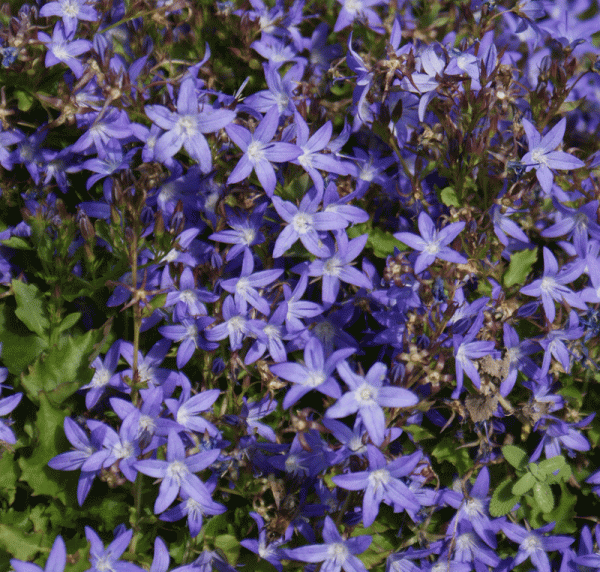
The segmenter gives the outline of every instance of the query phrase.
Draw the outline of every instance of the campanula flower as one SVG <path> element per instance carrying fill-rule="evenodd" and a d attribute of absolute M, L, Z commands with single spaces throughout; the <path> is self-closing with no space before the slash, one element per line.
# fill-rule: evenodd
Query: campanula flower
<path fill-rule="evenodd" d="M 419 214 L 418 221 L 420 236 L 412 233 L 406 232 L 395 233 L 394 237 L 412 248 L 421 252 L 416 259 L 414 267 L 415 273 L 419 274 L 433 263 L 436 259 L 440 259 L 456 263 L 466 263 L 467 259 L 451 248 L 449 246 L 463 229 L 465 226 L 465 222 L 457 222 L 448 225 L 441 230 L 436 230 L 434 223 L 430 216 L 423 211 Z"/>
<path fill-rule="evenodd" d="M 386 426 L 385 417 L 382 407 L 413 407 L 419 402 L 418 397 L 410 391 L 401 387 L 387 386 L 382 385 L 387 373 L 387 368 L 382 362 L 377 362 L 372 366 L 364 377 L 353 372 L 346 361 L 337 365 L 338 373 L 350 388 L 336 403 L 327 410 L 326 416 L 336 418 L 345 417 L 358 411 L 373 442 L 378 446 L 383 443 Z"/>
<path fill-rule="evenodd" d="M 227 184 L 235 183 L 246 179 L 254 170 L 263 188 L 268 196 L 272 198 L 276 184 L 276 174 L 271 162 L 277 162 L 281 163 L 295 159 L 302 153 L 301 149 L 296 145 L 289 143 L 273 141 L 279 122 L 279 112 L 274 106 L 265 115 L 258 125 L 253 133 L 239 125 L 233 124 L 227 126 L 226 131 L 230 138 L 244 153 L 240 160 L 228 177 Z"/>
<path fill-rule="evenodd" d="M 528 151 L 522 158 L 523 164 L 527 165 L 526 170 L 536 169 L 536 178 L 545 193 L 550 195 L 554 176 L 551 169 L 566 170 L 571 170 L 583 167 L 585 163 L 576 157 L 566 152 L 555 150 L 562 142 L 566 126 L 566 117 L 561 120 L 545 135 L 541 137 L 534 125 L 523 117 L 522 122 L 528 142 Z"/>
<path fill-rule="evenodd" d="M 367 572 L 365 566 L 355 555 L 364 552 L 372 542 L 372 537 L 367 535 L 352 537 L 344 540 L 337 529 L 336 525 L 330 517 L 326 515 L 322 532 L 324 544 L 320 545 L 309 545 L 284 551 L 287 558 L 311 563 L 322 562 L 321 569 L 330 572 L 339 572 L 343 570 L 347 572 Z"/>

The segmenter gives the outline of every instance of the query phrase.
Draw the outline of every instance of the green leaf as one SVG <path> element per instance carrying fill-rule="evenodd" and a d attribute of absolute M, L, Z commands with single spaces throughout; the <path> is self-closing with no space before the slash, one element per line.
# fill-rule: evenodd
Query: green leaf
<path fill-rule="evenodd" d="M 404 430 L 410 433 L 414 442 L 418 442 L 434 438 L 437 438 L 431 431 L 418 425 L 413 424 L 403 428 Z"/>
<path fill-rule="evenodd" d="M 530 473 L 526 473 L 513 485 L 511 490 L 514 495 L 521 496 L 527 492 L 532 488 L 536 481 L 535 477 Z"/>
<path fill-rule="evenodd" d="M 400 250 L 406 250 L 406 246 L 387 231 L 382 230 L 378 228 L 373 228 L 369 230 L 367 244 L 373 251 L 374 255 L 379 258 L 384 258 L 394 253 L 394 248 L 398 248 Z"/>
<path fill-rule="evenodd" d="M 547 475 L 545 480 L 548 484 L 552 484 L 560 482 L 565 482 L 569 480 L 572 474 L 571 467 L 565 463 L 559 470 L 556 475 L 552 473 Z"/>
<path fill-rule="evenodd" d="M 539 470 L 538 465 L 534 463 L 529 463 L 527 469 L 528 467 L 529 472 L 535 477 L 539 478 L 540 480 L 544 480 L 544 475 L 541 474 Z"/>
<path fill-rule="evenodd" d="M 2 481 L 2 484 L 0 488 L 0 495 L 4 496 L 8 501 L 9 506 L 13 504 L 16 493 L 16 485 L 19 475 L 18 466 L 14 460 L 15 455 L 6 451 L 0 452 L 0 473 Z"/>
<path fill-rule="evenodd" d="M 436 445 L 431 454 L 439 461 L 449 461 L 458 470 L 459 474 L 464 474 L 473 464 L 468 452 L 466 448 L 457 449 L 456 441 L 450 437 L 446 437 Z"/>
<path fill-rule="evenodd" d="M 542 461 L 538 465 L 539 471 L 539 475 L 542 479 L 546 476 L 548 476 L 561 469 L 565 465 L 566 461 L 563 456 L 559 455 Z"/>
<path fill-rule="evenodd" d="M 523 285 L 533 266 L 537 259 L 537 248 L 530 250 L 525 250 L 513 253 L 510 259 L 509 267 L 503 277 L 503 280 L 505 287 L 510 287 L 516 284 Z"/>
<path fill-rule="evenodd" d="M 497 517 L 507 515 L 515 507 L 518 502 L 518 497 L 512 494 L 511 490 L 513 484 L 511 480 L 507 480 L 500 484 L 495 490 L 490 501 L 489 511 L 492 516 Z"/>
<path fill-rule="evenodd" d="M 0 242 L 2 245 L 21 250 L 32 250 L 33 247 L 25 240 L 22 237 L 12 236 L 8 239 L 1 241 Z"/>
<path fill-rule="evenodd" d="M 520 448 L 516 446 L 512 445 L 507 445 L 502 448 L 502 452 L 504 457 L 511 465 L 517 469 L 524 470 L 527 465 L 528 454 Z"/>
<path fill-rule="evenodd" d="M 461 207 L 460 202 L 453 188 L 451 187 L 446 187 L 442 189 L 440 194 L 441 200 L 446 206 L 450 206 Z"/>
<path fill-rule="evenodd" d="M 68 314 L 62 321 L 56 330 L 60 333 L 73 327 L 81 317 L 82 314 L 79 312 L 73 312 L 75 313 Z"/>
<path fill-rule="evenodd" d="M 25 112 L 29 111 L 35 100 L 32 95 L 26 92 L 18 90 L 15 94 L 18 103 L 18 107 L 20 111 Z"/>
<path fill-rule="evenodd" d="M 551 490 L 549 485 L 541 482 L 537 482 L 533 487 L 533 491 L 534 499 L 539 508 L 545 513 L 546 513 L 554 509 L 554 498 Z"/>
<path fill-rule="evenodd" d="M 234 535 L 228 534 L 223 534 L 216 537 L 214 542 L 215 548 L 218 548 L 222 550 L 226 556 L 229 563 L 235 565 L 239 559 L 240 547 L 241 547 L 240 543 Z"/>
<path fill-rule="evenodd" d="M 12 280 L 12 287 L 14 292 L 17 305 L 15 313 L 20 320 L 33 332 L 37 334 L 43 339 L 47 338 L 47 330 L 49 326 L 49 322 L 45 311 L 46 303 L 38 288 L 32 284 L 26 284 L 17 280 Z"/>
<path fill-rule="evenodd" d="M 66 483 L 65 479 L 74 480 L 65 476 L 63 472 L 55 471 L 47 466 L 48 461 L 55 456 L 65 451 L 58 448 L 57 443 L 65 442 L 63 424 L 66 412 L 54 407 L 45 394 L 41 393 L 39 402 L 40 406 L 36 416 L 37 438 L 33 446 L 33 454 L 29 457 L 20 457 L 18 463 L 22 473 L 19 480 L 27 482 L 33 491 L 32 495 L 47 495 L 58 499 L 64 504 L 68 503 L 67 493 L 72 494 L 69 488 L 73 483 Z"/>
<path fill-rule="evenodd" d="M 102 337 L 102 332 L 98 330 L 91 330 L 81 335 L 64 337 L 44 355 L 40 356 L 29 370 L 27 374 L 22 376 L 21 381 L 31 399 L 37 403 L 40 393 L 45 393 L 53 404 L 59 405 L 74 393 L 83 385 L 91 380 L 93 372 L 89 367 L 87 356 L 93 351 L 93 347 Z"/>
<path fill-rule="evenodd" d="M 8 526 L 4 524 L 0 524 L 0 547 L 2 547 L 13 556 L 17 559 L 26 561 L 31 560 L 35 557 L 40 550 L 41 543 L 44 536 L 43 532 L 28 534 L 16 527 Z"/>

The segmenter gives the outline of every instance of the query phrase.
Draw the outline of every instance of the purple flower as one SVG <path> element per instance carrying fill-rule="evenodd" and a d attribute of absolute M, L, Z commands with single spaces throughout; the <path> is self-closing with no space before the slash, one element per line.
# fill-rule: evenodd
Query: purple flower
<path fill-rule="evenodd" d="M 19 403 L 22 397 L 23 393 L 18 393 L 0 400 L 0 416 L 7 415 L 15 409 Z M 0 440 L 10 444 L 15 444 L 17 440 L 13 432 L 4 421 L 0 420 Z"/>
<path fill-rule="evenodd" d="M 185 448 L 181 439 L 175 430 L 171 430 L 168 437 L 167 452 L 167 461 L 152 459 L 138 461 L 135 465 L 136 470 L 152 477 L 162 479 L 159 494 L 156 500 L 154 508 L 155 515 L 165 511 L 176 498 L 181 489 L 207 510 L 220 510 L 222 506 L 212 500 L 210 491 L 204 483 L 194 474 L 210 466 L 218 457 L 220 453 L 220 448 L 201 452 L 187 457 Z"/>
<path fill-rule="evenodd" d="M 311 262 L 307 267 L 309 276 L 322 276 L 322 300 L 324 304 L 333 304 L 336 300 L 339 290 L 341 281 L 363 288 L 372 289 L 372 282 L 366 275 L 350 265 L 350 264 L 363 250 L 368 238 L 367 234 L 359 236 L 349 241 L 345 231 L 341 230 L 336 233 L 337 247 L 328 257 Z"/>
<path fill-rule="evenodd" d="M 554 301 L 563 301 L 567 303 L 572 307 L 587 310 L 587 305 L 580 298 L 565 285 L 575 280 L 580 276 L 582 269 L 575 265 L 567 269 L 563 269 L 559 271 L 558 264 L 552 252 L 546 247 L 543 248 L 544 268 L 542 278 L 535 280 L 530 284 L 520 289 L 520 292 L 528 296 L 540 297 L 544 308 L 545 314 L 549 322 L 553 322 L 555 317 L 555 310 Z"/>
<path fill-rule="evenodd" d="M 203 391 L 191 397 L 188 388 L 183 388 L 179 399 L 170 398 L 165 400 L 165 404 L 178 424 L 180 429 L 196 432 L 202 434 L 206 431 L 213 436 L 220 434 L 216 427 L 198 414 L 210 409 L 220 394 L 220 390 L 216 389 Z"/>
<path fill-rule="evenodd" d="M 143 569 L 130 562 L 118 560 L 125 551 L 131 540 L 133 534 L 133 530 L 128 531 L 124 530 L 114 538 L 106 550 L 102 541 L 95 531 L 87 525 L 85 529 L 87 539 L 90 544 L 90 553 L 89 557 L 91 565 L 87 572 L 105 572 L 109 570 L 116 572 L 143 572 Z"/>
<path fill-rule="evenodd" d="M 383 4 L 384 0 L 337 0 L 342 6 L 334 27 L 334 32 L 338 32 L 350 25 L 357 19 L 365 21 L 369 28 L 379 33 L 383 33 L 382 21 L 377 14 L 371 7 L 376 5 Z"/>
<path fill-rule="evenodd" d="M 332 154 L 324 154 L 320 151 L 326 149 L 331 140 L 332 130 L 332 125 L 330 120 L 322 126 L 309 138 L 309 129 L 307 124 L 303 117 L 296 111 L 295 116 L 296 133 L 297 131 L 296 144 L 302 149 L 302 154 L 292 162 L 301 165 L 309 175 L 314 183 L 317 190 L 322 191 L 324 188 L 324 182 L 319 170 L 342 175 L 348 174 L 348 168 Z"/>
<path fill-rule="evenodd" d="M 429 266 L 437 259 L 458 263 L 466 263 L 467 259 L 449 247 L 449 246 L 463 229 L 466 223 L 459 222 L 448 225 L 439 231 L 435 229 L 434 223 L 430 216 L 424 212 L 420 212 L 418 219 L 418 225 L 421 236 L 411 233 L 405 232 L 395 233 L 394 237 L 412 248 L 422 252 L 417 257 L 414 267 L 415 273 L 419 274 Z"/>
<path fill-rule="evenodd" d="M 89 0 L 59 0 L 46 3 L 40 10 L 39 15 L 43 17 L 57 16 L 62 18 L 66 34 L 70 35 L 75 32 L 79 20 L 88 21 L 94 21 L 98 20 L 99 16 L 96 10 L 90 4 Z"/>
<path fill-rule="evenodd" d="M 319 256 L 327 256 L 330 252 L 322 243 L 317 231 L 336 230 L 344 228 L 349 225 L 344 218 L 328 212 L 317 212 L 323 193 L 316 190 L 316 193 L 307 192 L 302 199 L 299 206 L 295 205 L 276 196 L 272 197 L 273 204 L 279 215 L 287 224 L 276 240 L 273 252 L 273 258 L 281 257 L 299 238 L 309 253 Z"/>
<path fill-rule="evenodd" d="M 476 365 L 470 360 L 480 358 L 486 355 L 491 355 L 495 357 L 500 357 L 499 352 L 494 351 L 494 341 L 473 341 L 481 329 L 484 319 L 483 312 L 480 312 L 465 336 L 457 335 L 453 337 L 454 352 L 456 369 L 457 386 L 452 395 L 453 399 L 457 399 L 462 391 L 463 383 L 463 374 L 466 373 L 473 383 L 479 389 L 481 385 L 481 381 Z"/>
<path fill-rule="evenodd" d="M 66 547 L 63 538 L 59 534 L 55 540 L 44 569 L 35 564 L 15 559 L 11 559 L 11 565 L 15 572 L 63 572 L 66 564 L 66 556 L 67 558 Z"/>
<path fill-rule="evenodd" d="M 145 106 L 145 112 L 150 119 L 165 131 L 157 140 L 154 149 L 156 159 L 166 164 L 183 146 L 190 156 L 199 163 L 202 172 L 207 173 L 212 169 L 212 158 L 210 149 L 203 134 L 215 132 L 231 123 L 235 116 L 235 112 L 227 109 L 213 109 L 211 106 L 199 103 L 194 80 L 190 76 L 181 83 L 177 103 L 177 112 L 172 112 L 164 106 L 156 105 Z"/>
<path fill-rule="evenodd" d="M 542 138 L 533 124 L 523 117 L 522 122 L 528 142 L 528 152 L 522 157 L 522 163 L 528 165 L 526 170 L 535 169 L 537 179 L 545 193 L 550 194 L 552 189 L 553 175 L 551 169 L 566 170 L 576 169 L 585 166 L 584 162 L 570 154 L 560 151 L 554 151 L 562 142 L 566 126 L 566 117 L 560 121 Z"/>
<path fill-rule="evenodd" d="M 263 519 L 258 513 L 250 512 L 250 516 L 255 520 L 259 530 L 259 535 L 258 540 L 252 539 L 243 539 L 240 544 L 269 562 L 280 572 L 283 570 L 281 561 L 285 556 L 283 550 L 279 549 L 279 545 L 283 542 L 280 539 L 269 544 L 267 541 L 267 530 Z"/>
<path fill-rule="evenodd" d="M 274 142 L 272 140 L 277 130 L 279 121 L 279 112 L 274 106 L 265 115 L 256 128 L 254 134 L 239 125 L 228 125 L 225 130 L 233 142 L 244 151 L 243 156 L 228 177 L 227 183 L 232 184 L 246 179 L 254 170 L 263 188 L 269 197 L 273 196 L 276 184 L 276 176 L 271 162 L 286 162 L 297 158 L 302 152 L 298 146 L 290 143 Z"/>
<path fill-rule="evenodd" d="M 305 292 L 308 284 L 308 275 L 305 271 L 300 277 L 293 291 L 288 284 L 283 284 L 284 297 L 287 304 L 286 325 L 288 332 L 296 332 L 304 330 L 305 326 L 300 318 L 312 318 L 323 313 L 323 308 L 319 304 L 301 299 Z"/>
<path fill-rule="evenodd" d="M 161 514 L 159 518 L 164 521 L 173 522 L 180 520 L 187 517 L 187 523 L 190 535 L 193 539 L 199 534 L 203 523 L 203 517 L 207 515 L 223 514 L 228 509 L 223 505 L 214 502 L 211 506 L 203 505 L 182 491 L 181 494 L 183 501 L 179 504 Z M 206 488 L 211 495 L 216 487 L 216 479 L 215 481 L 206 483 Z"/>
<path fill-rule="evenodd" d="M 43 32 L 38 32 L 38 39 L 44 43 L 48 49 L 45 60 L 45 66 L 50 67 L 62 62 L 67 65 L 78 79 L 83 75 L 84 67 L 80 60 L 76 57 L 90 50 L 92 45 L 89 41 L 81 39 L 70 41 L 72 35 L 65 33 L 63 22 L 58 22 L 54 28 L 52 38 L 47 34 Z"/>
<path fill-rule="evenodd" d="M 181 321 L 187 318 L 196 318 L 200 316 L 206 316 L 208 313 L 204 302 L 214 302 L 218 300 L 219 296 L 204 289 L 196 288 L 193 272 L 189 267 L 185 267 L 180 276 L 178 291 L 169 291 L 165 302 L 164 307 L 170 307 L 174 305 L 173 319 L 176 321 Z M 167 268 L 165 272 L 170 279 Z M 164 282 L 161 286 L 165 288 Z"/>
<path fill-rule="evenodd" d="M 568 236 L 572 238 L 577 254 L 582 258 L 586 258 L 588 251 L 588 235 L 597 241 L 600 240 L 600 225 L 596 223 L 599 201 L 595 200 L 583 205 L 577 209 L 574 209 L 564 206 L 553 197 L 553 202 L 554 206 L 557 210 L 559 221 L 541 232 L 542 237 L 551 237 Z"/>
<path fill-rule="evenodd" d="M 226 222 L 234 230 L 223 230 L 210 235 L 208 239 L 233 245 L 228 252 L 226 256 L 226 261 L 231 261 L 241 253 L 256 245 L 261 244 L 265 241 L 265 236 L 260 230 L 264 213 L 268 205 L 265 201 L 258 206 L 254 210 L 249 216 L 244 216 L 236 214 L 228 205 L 225 205 L 226 215 L 227 213 Z"/>
<path fill-rule="evenodd" d="M 102 431 L 92 431 L 90 438 L 77 423 L 67 416 L 64 421 L 64 428 L 67 438 L 76 450 L 63 453 L 56 456 L 48 462 L 48 466 L 56 470 L 76 470 L 82 468 L 83 464 L 92 454 L 100 449 L 102 445 Z M 94 479 L 100 469 L 92 471 L 81 471 L 77 489 L 77 498 L 81 507 L 88 494 Z"/>
<path fill-rule="evenodd" d="M 387 373 L 387 368 L 383 363 L 377 362 L 372 366 L 364 377 L 354 373 L 345 361 L 337 366 L 338 373 L 350 388 L 351 390 L 343 395 L 326 413 L 326 417 L 342 418 L 358 411 L 374 444 L 378 446 L 383 443 L 386 426 L 385 416 L 381 406 L 392 407 L 413 407 L 419 402 L 417 395 L 404 388 L 382 385 Z"/>
<path fill-rule="evenodd" d="M 416 496 L 410 490 L 399 478 L 409 475 L 420 461 L 422 454 L 418 451 L 410 455 L 400 457 L 388 463 L 382 453 L 372 445 L 368 445 L 369 470 L 350 473 L 334 476 L 332 479 L 335 484 L 344 489 L 353 490 L 364 490 L 363 505 L 363 524 L 365 528 L 369 527 L 376 519 L 381 501 L 394 506 L 396 512 L 403 510 L 418 511 L 421 507 Z"/>
<path fill-rule="evenodd" d="M 244 360 L 244 364 L 250 364 L 261 358 L 267 349 L 274 362 L 284 362 L 287 358 L 287 353 L 284 345 L 281 339 L 287 339 L 285 328 L 283 325 L 288 311 L 287 303 L 281 302 L 267 322 L 260 320 L 250 320 L 248 323 L 248 329 L 258 338 L 248 351 Z"/>
<path fill-rule="evenodd" d="M 229 336 L 231 350 L 237 350 L 241 349 L 243 340 L 248 333 L 247 321 L 248 321 L 247 315 L 234 300 L 233 296 L 228 296 L 223 303 L 222 313 L 224 321 L 206 332 L 206 338 L 210 341 L 216 341 L 221 340 Z"/>
<path fill-rule="evenodd" d="M 119 361 L 121 348 L 121 341 L 117 340 L 109 349 L 105 355 L 104 360 L 99 356 L 94 359 L 90 366 L 95 369 L 91 382 L 80 389 L 88 389 L 86 396 L 86 406 L 89 411 L 95 406 L 106 389 L 111 386 L 125 393 L 129 393 L 130 389 L 123 380 L 121 373 L 115 373 Z"/>
<path fill-rule="evenodd" d="M 551 572 L 551 567 L 547 552 L 557 550 L 562 551 L 573 543 L 574 539 L 567 536 L 543 536 L 543 534 L 553 529 L 556 523 L 552 522 L 538 529 L 529 531 L 517 525 L 510 522 L 503 522 L 502 529 L 508 538 L 514 542 L 519 543 L 519 548 L 513 563 L 515 567 L 529 558 L 538 572 Z"/>
<path fill-rule="evenodd" d="M 89 419 L 88 426 L 94 432 L 95 430 L 102 444 L 102 449 L 91 453 L 81 466 L 83 471 L 98 471 L 103 468 L 105 469 L 113 465 L 118 467 L 128 481 L 134 482 L 137 474 L 134 466 L 141 452 L 137 435 L 137 426 L 122 423 L 118 434 L 114 429 L 99 421 Z"/>
<path fill-rule="evenodd" d="M 205 351 L 212 351 L 219 346 L 205 338 L 206 328 L 214 322 L 214 318 L 206 316 L 202 316 L 195 319 L 185 319 L 179 324 L 164 326 L 159 328 L 159 333 L 167 339 L 180 342 L 177 354 L 176 364 L 179 369 L 183 368 L 189 361 L 197 349 Z"/>
<path fill-rule="evenodd" d="M 343 540 L 333 521 L 330 517 L 326 515 L 322 532 L 324 544 L 320 545 L 310 545 L 286 550 L 285 554 L 287 558 L 311 563 L 322 562 L 321 569 L 328 572 L 339 572 L 343 570 L 347 572 L 367 572 L 365 566 L 355 555 L 363 552 L 371 545 L 372 537 L 367 535 L 353 537 Z"/>
<path fill-rule="evenodd" d="M 270 269 L 257 272 L 254 272 L 254 262 L 252 253 L 249 249 L 244 252 L 242 267 L 240 277 L 222 281 L 221 286 L 225 291 L 234 294 L 234 299 L 237 305 L 244 314 L 247 310 L 247 303 L 265 315 L 269 315 L 271 311 L 270 305 L 268 301 L 258 293 L 257 288 L 263 288 L 276 280 L 284 271 L 280 269 Z"/>
<path fill-rule="evenodd" d="M 295 384 L 288 391 L 283 402 L 283 408 L 287 409 L 307 393 L 313 389 L 335 398 L 340 397 L 341 393 L 340 389 L 332 374 L 338 364 L 355 352 L 354 348 L 348 348 L 336 351 L 325 360 L 323 346 L 317 338 L 312 337 L 307 344 L 304 351 L 304 359 L 305 365 L 289 362 L 271 365 L 270 369 L 276 375 Z"/>

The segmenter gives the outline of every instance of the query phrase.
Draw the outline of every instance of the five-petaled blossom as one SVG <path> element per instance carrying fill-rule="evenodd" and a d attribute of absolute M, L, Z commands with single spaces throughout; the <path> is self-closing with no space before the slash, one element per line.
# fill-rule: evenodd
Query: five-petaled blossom
<path fill-rule="evenodd" d="M 527 165 L 526 170 L 536 169 L 536 177 L 545 194 L 550 194 L 552 189 L 553 175 L 551 169 L 566 170 L 577 169 L 584 166 L 584 162 L 569 153 L 555 150 L 562 142 L 566 126 L 566 118 L 562 118 L 545 136 L 541 137 L 534 125 L 526 119 L 522 119 L 522 124 L 525 131 L 528 143 L 528 152 L 522 157 L 522 163 Z"/>
<path fill-rule="evenodd" d="M 326 515 L 322 532 L 324 544 L 318 545 L 309 545 L 284 551 L 289 559 L 312 563 L 322 562 L 321 569 L 328 572 L 340 572 L 343 568 L 344 572 L 367 572 L 365 566 L 355 555 L 363 552 L 371 545 L 372 537 L 367 535 L 357 536 L 344 540 L 339 533 L 336 526 L 331 517 Z"/>
<path fill-rule="evenodd" d="M 407 232 L 394 233 L 394 237 L 412 248 L 422 252 L 417 257 L 414 266 L 415 273 L 419 274 L 433 263 L 436 259 L 440 259 L 457 263 L 466 263 L 467 259 L 449 246 L 463 229 L 466 222 L 457 222 L 448 225 L 441 230 L 436 230 L 434 222 L 428 214 L 424 211 L 419 214 L 418 221 L 418 225 L 421 236 Z"/>
<path fill-rule="evenodd" d="M 212 500 L 210 492 L 207 487 L 195 474 L 211 465 L 220 454 L 220 449 L 214 449 L 202 452 L 186 457 L 186 451 L 181 439 L 175 430 L 171 430 L 168 437 L 167 450 L 167 460 L 151 459 L 139 461 L 134 465 L 138 471 L 155 478 L 162 478 L 159 494 L 156 500 L 154 508 L 155 514 L 159 514 L 166 510 L 176 498 L 181 489 L 208 510 L 220 510 L 221 505 Z"/>
<path fill-rule="evenodd" d="M 385 416 L 381 406 L 394 407 L 412 407 L 418 403 L 418 397 L 410 391 L 404 388 L 382 385 L 387 373 L 387 368 L 382 362 L 377 362 L 372 366 L 364 377 L 353 372 L 345 360 L 337 366 L 338 373 L 351 389 L 326 411 L 326 417 L 342 418 L 358 411 L 371 439 L 377 446 L 381 445 L 384 439 L 386 425 Z"/>

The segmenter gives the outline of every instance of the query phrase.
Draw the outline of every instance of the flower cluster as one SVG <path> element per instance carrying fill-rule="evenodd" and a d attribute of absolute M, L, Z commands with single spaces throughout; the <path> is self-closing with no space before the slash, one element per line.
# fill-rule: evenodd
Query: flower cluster
<path fill-rule="evenodd" d="M 8 483 L 1 495 L 0 546 L 16 572 L 64 572 L 86 554 L 93 572 L 197 572 L 261 566 L 282 570 L 361 571 L 522 570 L 527 559 L 538 572 L 600 568 L 599 537 L 572 518 L 589 501 L 591 521 L 599 507 L 597 358 L 600 329 L 599 114 L 598 9 L 588 0 L 499 2 L 422 2 L 367 0 L 193 3 L 189 0 L 59 0 L 23 6 L 0 23 L 0 51 L 6 79 L 0 78 L 0 341 L 2 345 L 0 438 Z M 53 509 L 28 508 L 21 520 L 13 514 L 24 497 L 48 499 Z"/>

